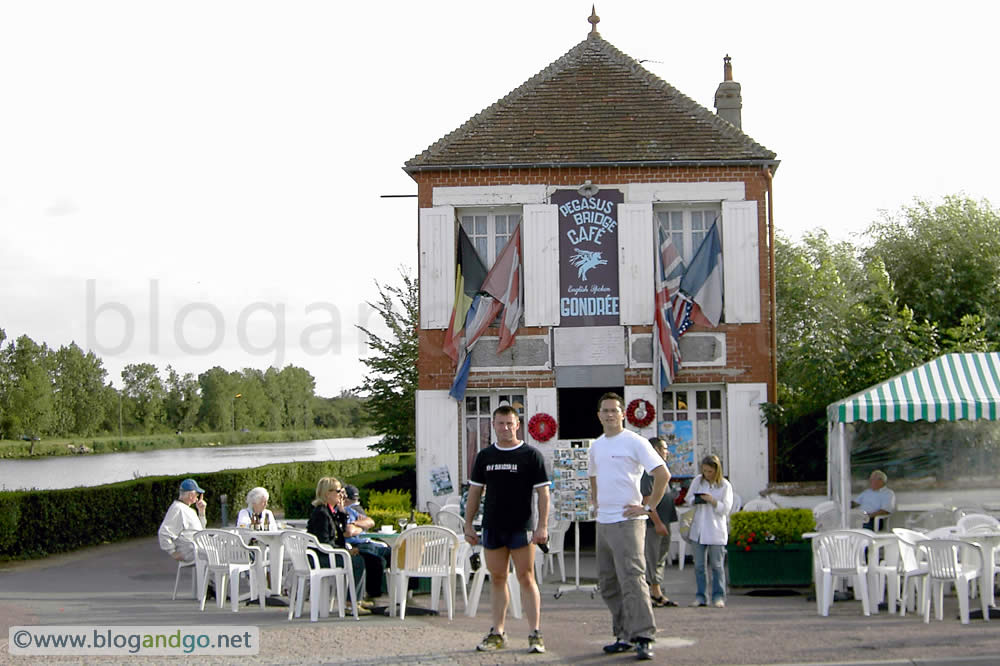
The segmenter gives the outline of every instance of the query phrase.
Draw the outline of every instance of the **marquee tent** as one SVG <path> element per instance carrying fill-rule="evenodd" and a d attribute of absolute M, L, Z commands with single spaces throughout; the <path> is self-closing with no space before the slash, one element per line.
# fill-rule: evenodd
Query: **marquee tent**
<path fill-rule="evenodd" d="M 1000 420 L 1000 353 L 961 353 L 947 354 L 828 406 L 828 486 L 832 497 L 841 507 L 842 522 L 846 525 L 851 497 L 851 466 L 845 426 L 855 422 L 866 422 L 988 420 Z"/>

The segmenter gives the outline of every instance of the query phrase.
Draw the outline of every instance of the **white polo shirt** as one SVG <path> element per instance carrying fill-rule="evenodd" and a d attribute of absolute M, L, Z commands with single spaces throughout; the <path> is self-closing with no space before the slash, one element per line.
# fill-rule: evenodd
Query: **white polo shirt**
<path fill-rule="evenodd" d="M 666 465 L 664 461 L 656 452 L 648 440 L 629 430 L 625 430 L 611 438 L 603 435 L 596 440 L 589 449 L 589 475 L 597 479 L 598 507 L 596 519 L 598 523 L 613 523 L 628 520 L 623 514 L 627 505 L 642 504 L 640 482 L 643 471 L 650 473 L 657 467 Z M 645 514 L 634 519 L 646 520 Z"/>

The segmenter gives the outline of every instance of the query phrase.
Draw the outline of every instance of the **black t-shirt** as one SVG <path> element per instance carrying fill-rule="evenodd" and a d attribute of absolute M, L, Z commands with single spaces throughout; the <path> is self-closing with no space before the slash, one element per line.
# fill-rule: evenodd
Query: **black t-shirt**
<path fill-rule="evenodd" d="M 533 488 L 548 483 L 548 477 L 540 450 L 525 443 L 513 449 L 500 449 L 495 444 L 479 452 L 476 456 L 470 478 L 474 484 L 487 486 L 483 523 L 483 528 L 511 531 L 531 529 L 532 497 Z"/>

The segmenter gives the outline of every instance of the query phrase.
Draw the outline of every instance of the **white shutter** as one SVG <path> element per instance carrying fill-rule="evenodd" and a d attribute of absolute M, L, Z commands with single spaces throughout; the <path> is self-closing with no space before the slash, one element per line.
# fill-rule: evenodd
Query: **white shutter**
<path fill-rule="evenodd" d="M 650 424 L 643 428 L 638 428 L 629 423 L 626 417 L 625 427 L 630 430 L 636 432 L 646 438 L 652 437 L 656 435 L 657 425 L 659 418 L 657 413 L 659 401 L 656 395 L 655 388 L 651 385 L 625 385 L 624 396 L 626 409 L 633 400 L 642 399 L 647 401 L 652 404 L 654 412 L 654 417 Z"/>
<path fill-rule="evenodd" d="M 619 284 L 620 324 L 625 325 L 649 325 L 653 323 L 654 307 L 654 252 L 652 214 L 652 205 L 648 203 L 632 204 L 618 204 Z"/>
<path fill-rule="evenodd" d="M 417 490 L 416 507 L 422 510 L 426 505 L 426 501 L 434 499 L 430 482 L 432 470 L 444 466 L 448 467 L 453 489 L 453 494 L 459 494 L 459 406 L 446 390 L 417 390 L 416 395 L 416 458 Z"/>
<path fill-rule="evenodd" d="M 440 206 L 432 208 L 424 208 L 419 210 L 419 230 L 418 234 L 419 254 L 420 324 L 421 329 L 445 329 L 448 325 L 454 303 L 456 268 L 456 231 L 454 206 Z"/>
<path fill-rule="evenodd" d="M 742 201 L 736 202 L 722 201 L 722 228 L 725 318 L 725 323 L 760 323 L 760 286 L 757 201 Z"/>
<path fill-rule="evenodd" d="M 725 472 L 734 487 L 734 491 L 746 500 L 757 497 L 760 491 L 767 487 L 769 470 L 767 430 L 761 421 L 760 404 L 767 401 L 767 385 L 763 383 L 727 384 L 727 414 L 729 459 Z"/>
<path fill-rule="evenodd" d="M 524 326 L 559 326 L 559 258 L 558 207 L 553 204 L 526 204 L 523 208 L 522 237 L 522 248 L 524 255 Z"/>

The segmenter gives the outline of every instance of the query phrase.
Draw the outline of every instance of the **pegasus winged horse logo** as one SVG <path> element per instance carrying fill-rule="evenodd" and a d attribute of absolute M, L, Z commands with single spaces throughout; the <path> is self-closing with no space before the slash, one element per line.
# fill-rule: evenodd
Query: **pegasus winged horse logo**
<path fill-rule="evenodd" d="M 609 262 L 602 258 L 602 252 L 599 252 L 576 249 L 576 254 L 571 257 L 570 262 L 572 266 L 578 267 L 578 277 L 584 281 L 587 281 L 586 273 L 597 266 L 605 265 Z"/>

